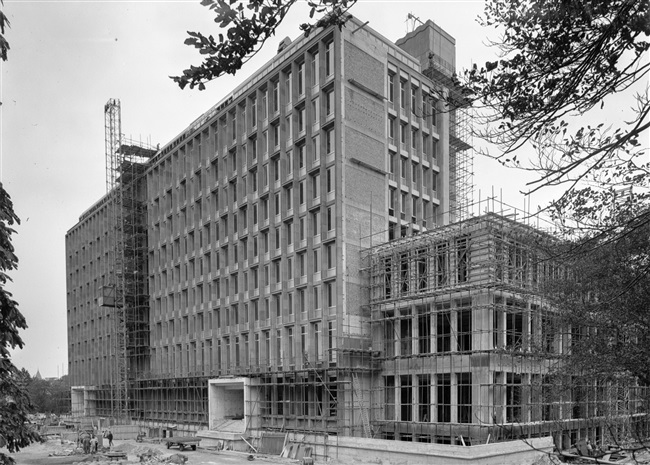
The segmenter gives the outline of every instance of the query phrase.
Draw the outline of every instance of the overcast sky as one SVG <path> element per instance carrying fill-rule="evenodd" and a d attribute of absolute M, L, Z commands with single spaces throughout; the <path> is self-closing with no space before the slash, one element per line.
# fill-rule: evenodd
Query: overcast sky
<path fill-rule="evenodd" d="M 180 90 L 168 77 L 201 60 L 193 49 L 183 44 L 188 29 L 218 34 L 209 10 L 197 1 L 53 1 L 5 0 L 4 12 L 12 23 L 6 35 L 10 44 L 9 61 L 1 65 L 0 98 L 0 178 L 12 198 L 22 223 L 13 241 L 21 263 L 10 287 L 30 327 L 21 334 L 27 346 L 13 355 L 14 363 L 34 374 L 38 368 L 45 378 L 67 373 L 67 349 L 64 233 L 76 223 L 80 214 L 105 193 L 104 117 L 103 108 L 108 98 L 119 98 L 122 106 L 122 131 L 128 136 L 155 144 L 168 142 L 275 54 L 278 42 L 286 36 L 295 38 L 301 33 L 296 26 L 306 18 L 304 2 L 285 21 L 276 38 L 235 77 L 224 77 L 208 85 L 205 91 Z M 494 52 L 484 46 L 488 32 L 474 20 L 483 9 L 483 1 L 442 1 L 360 0 L 351 12 L 393 42 L 413 29 L 406 16 L 409 12 L 423 20 L 431 19 L 456 38 L 457 68 L 462 68 L 494 58 Z M 475 183 L 483 198 L 494 188 L 498 195 L 503 188 L 503 199 L 521 208 L 525 202 L 518 192 L 525 188 L 522 173 L 502 170 L 495 161 L 477 157 L 474 164 Z"/>

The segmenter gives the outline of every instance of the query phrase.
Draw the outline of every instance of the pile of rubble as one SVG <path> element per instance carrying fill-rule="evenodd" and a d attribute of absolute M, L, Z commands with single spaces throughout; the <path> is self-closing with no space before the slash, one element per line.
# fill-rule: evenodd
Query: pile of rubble
<path fill-rule="evenodd" d="M 47 456 L 61 456 L 82 455 L 84 454 L 83 447 L 74 442 L 75 441 L 55 440 L 48 441 L 48 447 L 51 446 L 53 450 Z"/>

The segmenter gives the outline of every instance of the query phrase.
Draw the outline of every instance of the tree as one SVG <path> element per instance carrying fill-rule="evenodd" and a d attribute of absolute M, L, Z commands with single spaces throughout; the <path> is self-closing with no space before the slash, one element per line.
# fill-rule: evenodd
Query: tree
<path fill-rule="evenodd" d="M 10 26 L 8 19 L 2 10 L 0 8 L 0 57 L 3 61 L 7 61 L 7 54 L 9 49 L 9 45 L 7 41 L 4 36 L 5 34 L 5 28 Z M 0 0 L 0 6 L 4 6 L 3 0 Z"/>
<path fill-rule="evenodd" d="M 202 4 L 210 9 L 216 15 L 214 20 L 220 28 L 227 28 L 226 35 L 219 33 L 218 40 L 211 35 L 206 36 L 199 32 L 188 32 L 189 37 L 185 40 L 185 44 L 194 46 L 205 59 L 199 66 L 193 66 L 183 71 L 183 75 L 171 77 L 182 89 L 186 87 L 204 89 L 206 83 L 224 74 L 234 74 L 261 49 L 264 44 L 275 32 L 290 9 L 299 0 L 251 0 L 247 1 L 229 0 L 201 0 Z M 335 25 L 341 28 L 348 18 L 347 12 L 358 0 L 307 0 L 311 19 L 315 14 L 324 15 L 314 23 L 304 23 L 299 26 L 307 36 L 316 28 Z"/>
<path fill-rule="evenodd" d="M 35 412 L 49 414 L 54 414 L 59 415 L 69 413 L 70 409 L 70 389 L 67 376 L 57 379 L 43 379 L 31 378 L 27 387 Z"/>
<path fill-rule="evenodd" d="M 650 313 L 647 306 L 650 301 L 650 280 L 643 278 L 650 263 L 650 224 L 644 222 L 637 224 L 638 217 L 625 220 L 626 230 L 617 240 L 611 241 L 607 236 L 598 235 L 582 238 L 579 245 L 585 248 L 579 253 L 574 253 L 575 244 L 569 243 L 564 246 L 569 249 L 564 255 L 563 268 L 569 270 L 569 277 L 564 276 L 548 282 L 546 291 L 552 307 L 559 310 L 563 326 L 581 331 L 572 335 L 572 345 L 568 360 L 573 368 L 596 379 L 623 372 L 629 373 L 643 384 L 650 387 Z"/>
<path fill-rule="evenodd" d="M 11 240 L 11 235 L 15 232 L 11 227 L 14 223 L 19 224 L 19 219 L 14 212 L 11 199 L 0 182 L 0 394 L 0 440 L 6 443 L 9 452 L 14 452 L 38 439 L 38 435 L 27 426 L 26 422 L 28 413 L 32 408 L 26 387 L 26 380 L 24 376 L 14 365 L 11 360 L 9 350 L 23 347 L 23 341 L 19 334 L 19 330 L 27 328 L 26 320 L 19 310 L 17 302 L 12 299 L 11 293 L 7 291 L 5 287 L 10 278 L 6 273 L 17 268 L 18 261 Z M 4 453 L 0 453 L 0 464 L 14 464 L 14 459 Z"/>
<path fill-rule="evenodd" d="M 571 348 L 551 375 L 556 378 L 554 395 L 574 400 L 603 386 L 650 386 L 650 344 L 649 335 L 650 280 L 650 167 L 647 147 L 640 144 L 650 129 L 650 100 L 647 86 L 640 89 L 649 74 L 650 3 L 633 0 L 488 0 L 482 23 L 501 31 L 500 41 L 492 43 L 501 53 L 501 59 L 467 71 L 460 80 L 479 117 L 474 127 L 479 137 L 496 146 L 496 153 L 487 153 L 506 165 L 534 172 L 537 178 L 529 185 L 530 193 L 552 185 L 561 187 L 561 195 L 547 207 L 567 241 L 551 251 L 553 260 L 561 262 L 567 273 L 547 284 L 545 294 L 560 319 L 560 327 L 570 330 Z M 612 127 L 602 123 L 615 100 L 626 102 L 631 110 Z M 610 392 L 602 396 L 608 409 L 618 397 Z M 647 413 L 650 399 L 644 398 L 639 410 L 627 413 Z M 608 415 L 599 405 L 597 415 Z M 597 120 L 592 124 L 584 124 L 584 119 Z"/>
<path fill-rule="evenodd" d="M 647 147 L 642 147 L 638 140 L 650 127 L 650 100 L 646 89 L 630 99 L 630 89 L 644 79 L 650 70 L 648 58 L 650 27 L 650 3 L 632 0 L 492 0 L 486 3 L 483 25 L 495 28 L 502 33 L 499 42 L 492 42 L 503 58 L 465 72 L 462 83 L 477 109 L 479 120 L 475 127 L 480 137 L 498 147 L 496 158 L 508 165 L 534 171 L 538 177 L 530 186 L 532 192 L 547 186 L 564 186 L 563 195 L 550 205 L 550 211 L 563 226 L 570 228 L 570 232 L 592 230 L 602 231 L 604 224 L 610 226 L 614 217 L 608 216 L 622 207 L 621 192 L 625 193 L 627 204 L 645 217 L 647 212 L 638 210 L 637 206 L 648 202 L 650 165 L 647 161 Z M 618 127 L 607 127 L 603 124 L 582 125 L 579 120 L 586 115 L 603 119 L 614 98 L 629 98 L 630 112 Z M 529 144 L 537 154 L 527 159 L 520 155 Z"/>

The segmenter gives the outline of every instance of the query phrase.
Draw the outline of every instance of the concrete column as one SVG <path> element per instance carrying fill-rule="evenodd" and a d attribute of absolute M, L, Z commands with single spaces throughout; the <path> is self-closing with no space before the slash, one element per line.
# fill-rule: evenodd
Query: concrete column
<path fill-rule="evenodd" d="M 415 306 L 412 306 L 411 310 L 412 322 L 411 326 L 412 344 L 412 354 L 419 354 L 419 315 Z"/>
<path fill-rule="evenodd" d="M 531 400 L 531 374 L 521 374 L 521 381 L 521 422 L 526 423 L 532 421 L 532 414 L 531 409 L 532 405 Z"/>
<path fill-rule="evenodd" d="M 411 400 L 412 410 L 411 415 L 412 421 L 419 421 L 418 416 L 419 392 L 419 378 L 415 375 L 411 375 L 411 387 L 412 385 Z"/>
<path fill-rule="evenodd" d="M 450 321 L 451 343 L 451 348 L 450 346 L 452 352 L 456 351 L 458 347 L 458 331 L 457 318 L 458 312 L 454 307 L 450 311 Z"/>
<path fill-rule="evenodd" d="M 505 347 L 506 339 L 506 315 L 505 311 L 500 311 L 497 316 L 498 320 L 497 333 L 497 346 L 501 348 Z"/>
<path fill-rule="evenodd" d="M 528 349 L 530 346 L 532 325 L 530 309 L 529 305 L 526 306 L 528 307 L 522 310 L 522 346 L 524 350 Z"/>
<path fill-rule="evenodd" d="M 451 373 L 450 380 L 451 387 L 450 388 L 450 404 L 451 410 L 450 417 L 451 423 L 458 423 L 458 378 L 458 373 Z M 453 312 L 454 314 L 457 312 Z"/>
<path fill-rule="evenodd" d="M 491 373 L 488 367 L 472 368 L 472 392 L 473 414 L 472 423 L 477 423 L 490 424 L 492 421 L 490 410 L 493 389 L 492 388 L 492 381 L 490 378 Z"/>
<path fill-rule="evenodd" d="M 505 378 L 505 372 L 496 372 L 494 376 L 495 377 L 494 388 L 494 409 L 493 413 L 497 423 L 499 424 L 504 422 L 505 418 L 505 412 L 504 410 L 506 401 Z"/>
<path fill-rule="evenodd" d="M 438 398 L 437 395 L 437 378 L 434 373 L 431 378 L 430 395 L 430 403 L 431 407 L 430 416 L 430 422 L 438 422 L 437 413 Z"/>
<path fill-rule="evenodd" d="M 491 295 L 487 293 L 482 293 L 473 297 L 472 302 L 472 350 L 487 350 L 491 349 L 492 342 L 493 316 L 493 311 L 491 303 Z"/>

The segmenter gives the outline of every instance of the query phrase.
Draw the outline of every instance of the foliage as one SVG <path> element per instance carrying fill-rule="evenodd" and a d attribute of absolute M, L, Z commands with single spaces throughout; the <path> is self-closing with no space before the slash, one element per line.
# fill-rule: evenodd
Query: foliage
<path fill-rule="evenodd" d="M 546 294 L 550 297 L 551 306 L 559 311 L 563 328 L 573 328 L 571 350 L 566 361 L 573 371 L 594 379 L 604 379 L 625 374 L 638 378 L 642 385 L 650 386 L 650 315 L 647 308 L 650 301 L 650 223 L 646 219 L 647 213 L 636 213 L 629 218 L 616 220 L 625 225 L 613 241 L 608 235 L 596 234 L 582 239 L 578 245 L 570 244 L 571 250 L 566 251 L 564 267 L 571 271 L 568 279 L 564 276 L 547 284 Z"/>
<path fill-rule="evenodd" d="M 34 411 L 39 413 L 60 415 L 69 413 L 71 404 L 70 395 L 70 389 L 67 376 L 57 379 L 43 379 L 31 378 L 27 387 L 30 398 L 34 407 Z"/>
<path fill-rule="evenodd" d="M 231 0 L 202 0 L 202 4 L 210 9 L 215 15 L 215 23 L 222 29 L 227 29 L 226 33 L 219 33 L 216 40 L 212 34 L 207 36 L 199 32 L 188 32 L 189 37 L 185 40 L 185 44 L 195 47 L 204 58 L 200 66 L 193 66 L 183 71 L 183 75 L 172 78 L 182 89 L 186 87 L 204 89 L 206 83 L 224 74 L 234 74 L 261 49 L 264 44 L 275 32 L 292 6 L 299 0 L 251 0 L 247 1 Z M 306 0 L 310 10 L 310 19 L 316 14 L 325 15 L 315 22 L 301 24 L 300 28 L 307 35 L 317 28 L 335 25 L 341 28 L 348 18 L 347 10 L 355 4 L 357 0 Z"/>
<path fill-rule="evenodd" d="M 644 204 L 648 199 L 650 166 L 647 162 L 647 147 L 641 147 L 639 139 L 650 126 L 650 101 L 646 90 L 630 99 L 631 110 L 620 127 L 606 127 L 602 124 L 580 125 L 581 117 L 588 114 L 595 118 L 605 119 L 613 98 L 630 95 L 629 90 L 644 79 L 650 70 L 648 58 L 650 27 L 650 3 L 632 0 L 491 0 L 486 3 L 483 25 L 497 28 L 501 33 L 500 41 L 492 44 L 501 52 L 501 59 L 467 71 L 463 83 L 479 107 L 478 135 L 497 146 L 500 153 L 494 157 L 506 164 L 534 171 L 539 176 L 531 185 L 532 192 L 544 186 L 563 185 L 565 194 L 552 205 L 551 211 L 564 225 L 596 230 L 613 218 L 605 216 L 617 209 L 601 207 L 619 205 L 622 189 L 633 204 Z M 520 149 L 530 143 L 537 152 L 531 160 L 522 160 Z"/>
<path fill-rule="evenodd" d="M 5 37 L 5 29 L 11 25 L 7 17 L 1 9 L 0 11 L 0 57 L 3 61 L 7 61 L 7 54 L 10 47 Z M 4 4 L 3 0 L 0 0 L 0 6 L 3 6 Z"/>
<path fill-rule="evenodd" d="M 19 371 L 11 362 L 9 350 L 23 347 L 23 342 L 19 334 L 19 329 L 26 329 L 27 325 L 24 317 L 18 309 L 18 304 L 12 299 L 12 295 L 4 288 L 10 279 L 6 272 L 16 269 L 18 262 L 11 240 L 11 234 L 15 232 L 11 227 L 14 223 L 19 224 L 19 219 L 14 212 L 12 201 L 0 183 L 0 394 L 0 436 L 6 443 L 9 452 L 13 452 L 37 439 L 38 435 L 26 425 L 27 414 L 31 409 L 31 404 L 27 392 L 24 374 Z M 13 458 L 0 452 L 0 464 L 14 464 Z"/>

